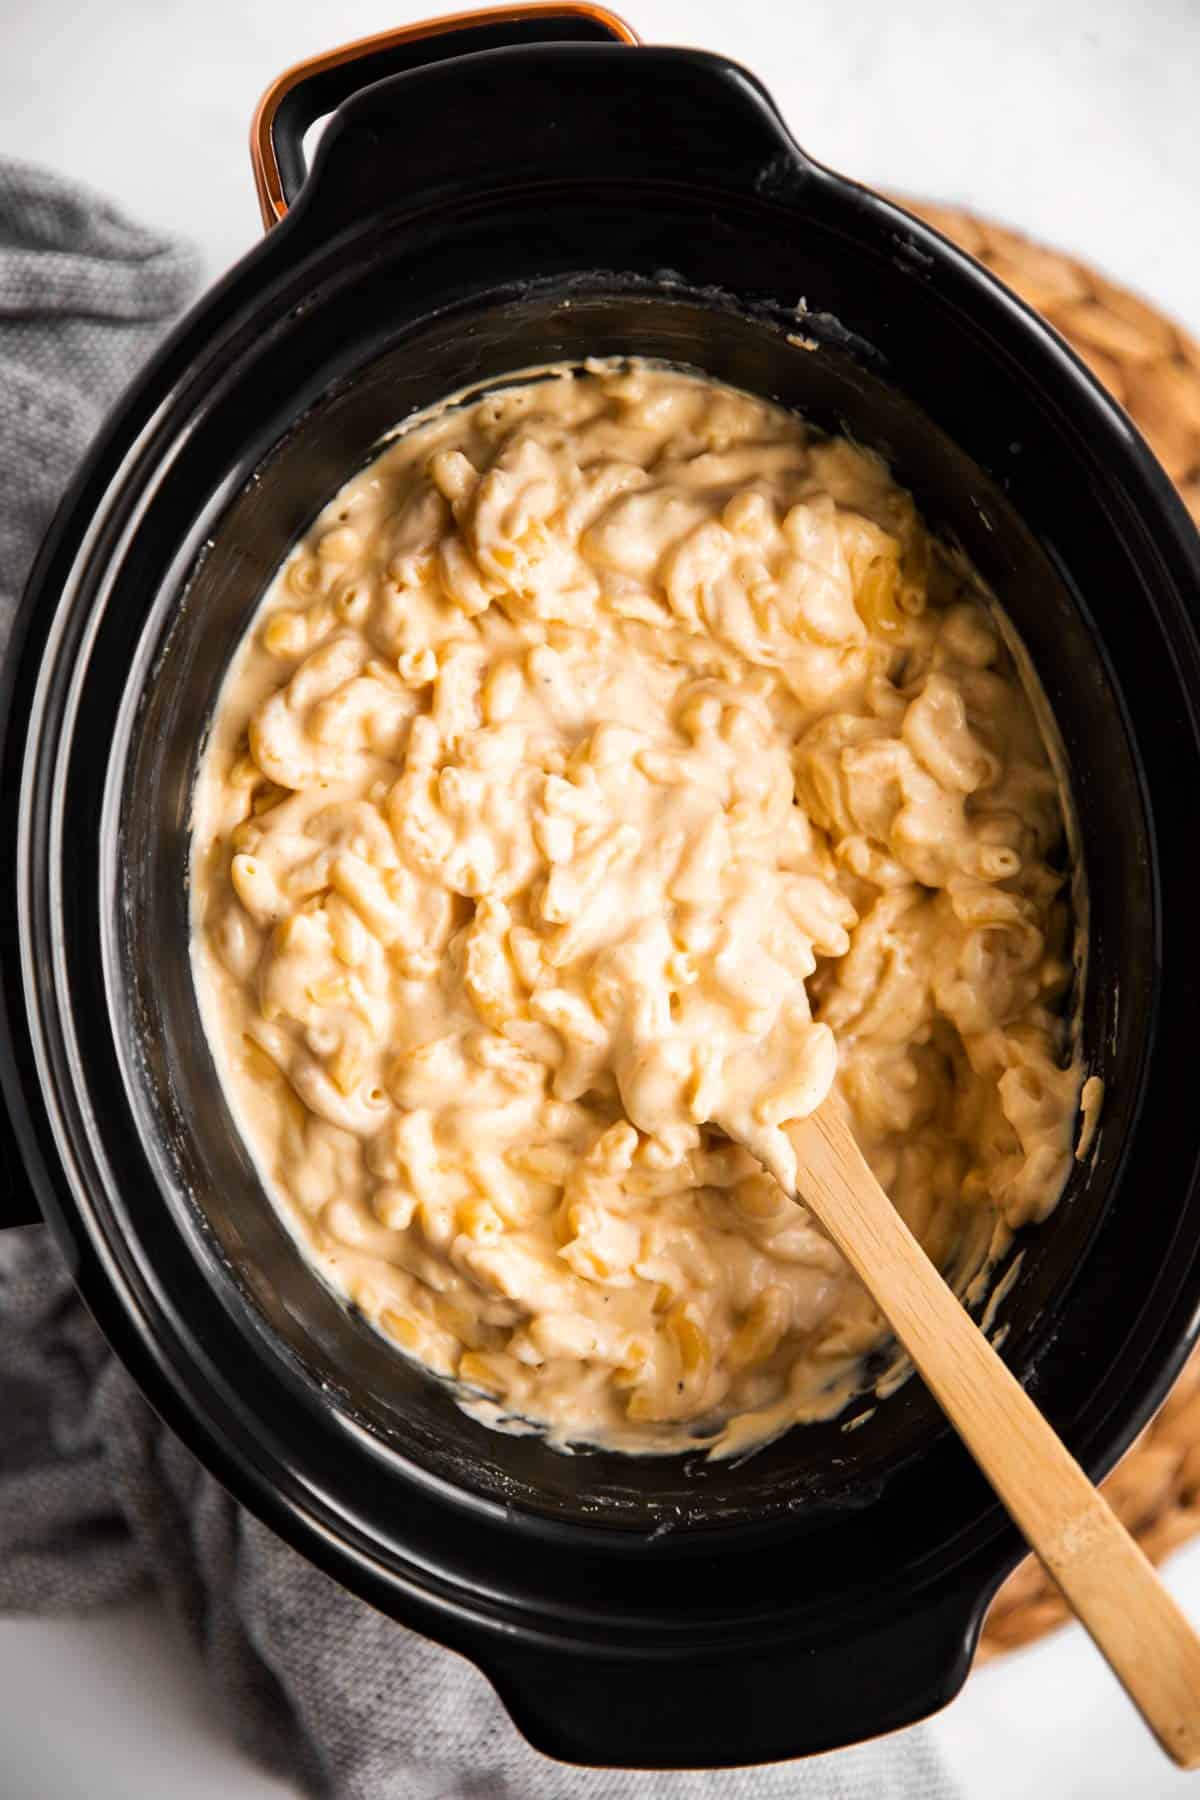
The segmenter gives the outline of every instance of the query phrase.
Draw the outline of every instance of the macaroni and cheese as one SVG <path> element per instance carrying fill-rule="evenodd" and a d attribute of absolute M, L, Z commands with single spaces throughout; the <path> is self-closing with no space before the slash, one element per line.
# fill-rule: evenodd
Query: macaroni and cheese
<path fill-rule="evenodd" d="M 788 1170 L 787 1128 L 837 1089 L 879 1179 L 933 1258 L 963 1286 L 1005 1231 L 1053 1207 L 1069 1164 L 1079 1082 L 1061 1013 L 1071 973 L 1060 788 L 1015 666 L 971 573 L 938 548 L 880 460 L 760 399 L 638 362 L 553 372 L 416 421 L 341 490 L 287 559 L 234 658 L 200 774 L 193 827 L 194 962 L 208 1029 L 235 1113 L 276 1200 L 318 1268 L 398 1345 L 502 1418 L 532 1421 L 555 1437 L 640 1449 L 737 1448 L 840 1406 L 863 1355 L 887 1337 L 882 1320 L 827 1239 L 736 1138 Z"/>

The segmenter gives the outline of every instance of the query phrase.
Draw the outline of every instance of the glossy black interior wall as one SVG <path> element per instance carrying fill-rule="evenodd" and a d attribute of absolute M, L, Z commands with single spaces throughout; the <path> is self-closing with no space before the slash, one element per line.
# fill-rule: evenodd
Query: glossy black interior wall
<path fill-rule="evenodd" d="M 999 490 L 897 393 L 841 350 L 814 351 L 791 341 L 779 323 L 632 284 L 555 291 L 500 306 L 456 306 L 371 363 L 290 431 L 221 519 L 171 627 L 133 732 L 136 749 L 123 800 L 124 842 L 139 852 L 120 856 L 133 1035 L 141 1047 L 154 1132 L 179 1160 L 179 1189 L 195 1196 L 234 1272 L 285 1343 L 337 1388 L 357 1415 L 445 1478 L 544 1514 L 637 1532 L 765 1520 L 825 1501 L 861 1506 L 864 1493 L 941 1429 L 940 1417 L 916 1382 L 880 1405 L 869 1396 L 852 1411 L 864 1417 L 851 1440 L 838 1420 L 797 1432 L 737 1466 L 691 1459 L 558 1454 L 534 1438 L 501 1438 L 461 1414 L 445 1388 L 399 1358 L 318 1282 L 259 1190 L 216 1081 L 184 958 L 142 960 L 138 945 L 182 944 L 187 938 L 187 821 L 196 757 L 230 652 L 276 563 L 315 511 L 396 420 L 464 384 L 550 361 L 635 352 L 685 363 L 801 408 L 808 416 L 883 448 L 941 525 L 986 564 L 994 584 L 1032 640 L 1053 647 L 1047 668 L 1075 766 L 1098 774 L 1097 746 L 1103 747 L 1104 785 L 1082 783 L 1084 841 L 1097 844 L 1096 895 L 1092 906 L 1093 970 L 1084 1030 L 1088 1065 L 1105 1072 L 1118 1108 L 1135 1100 L 1146 1027 L 1144 986 L 1132 978 L 1150 956 L 1149 856 L 1132 758 L 1112 689 L 1094 677 L 1094 643 L 1066 590 Z M 1013 1356 L 1025 1362 L 1052 1329 L 1071 1275 L 1095 1227 L 1123 1133 L 1109 1128 L 1096 1167 L 1076 1167 L 1071 1192 L 1051 1223 L 1022 1240 L 1026 1258 L 1008 1322 Z M 1100 791 L 1130 824 L 1115 844 L 1091 808 Z M 1112 1032 L 1111 1001 L 1117 991 L 1135 995 L 1120 1032 Z M 358 294 L 354 317 L 369 318 L 367 297 Z"/>

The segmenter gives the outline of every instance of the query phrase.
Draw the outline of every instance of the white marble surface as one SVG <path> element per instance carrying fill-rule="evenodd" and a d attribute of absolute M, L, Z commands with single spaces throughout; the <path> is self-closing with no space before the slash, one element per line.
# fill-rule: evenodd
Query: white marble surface
<path fill-rule="evenodd" d="M 1200 68 L 1200 7 L 1192 0 L 1008 0 L 1004 6 L 880 0 L 827 8 L 812 0 L 624 0 L 632 21 L 648 41 L 698 44 L 738 57 L 766 79 L 803 144 L 822 160 L 868 181 L 970 205 L 1079 252 L 1200 329 L 1200 162 L 1197 158 L 1196 74 Z M 408 0 L 342 0 L 337 9 L 309 0 L 0 0 L 0 154 L 16 154 L 85 177 L 144 218 L 191 234 L 214 276 L 255 240 L 258 225 L 245 145 L 251 109 L 267 81 L 296 58 L 424 13 Z M 84 1621 L 0 1621 L 0 1789 L 7 1800 L 257 1800 L 288 1791 L 250 1770 L 230 1747 L 188 1650 L 149 1601 Z M 972 1800 L 1173 1800 L 1183 1780 L 1164 1762 L 1078 1628 L 979 1674 L 932 1729 Z M 1185 1604 L 1200 1619 L 1200 1546 L 1176 1558 L 1168 1578 Z"/>

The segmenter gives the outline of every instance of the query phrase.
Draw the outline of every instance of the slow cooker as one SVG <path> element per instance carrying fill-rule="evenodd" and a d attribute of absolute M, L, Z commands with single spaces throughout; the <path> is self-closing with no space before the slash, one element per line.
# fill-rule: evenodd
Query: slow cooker
<path fill-rule="evenodd" d="M 988 1488 L 916 1379 L 734 1463 L 557 1452 L 535 1437 L 495 1434 L 461 1413 L 447 1387 L 398 1356 L 316 1278 L 262 1192 L 226 1108 L 197 1012 L 187 953 L 189 804 L 200 745 L 231 653 L 283 552 L 389 428 L 444 394 L 545 362 L 634 353 L 702 369 L 881 450 L 937 529 L 971 557 L 1017 624 L 1059 720 L 1075 793 L 1091 904 L 1082 1054 L 1108 1088 L 1098 1141 L 1049 1220 L 1019 1235 L 1020 1268 L 998 1312 L 1007 1359 L 1092 1476 L 1107 1470 L 1162 1399 L 1197 1334 L 1200 1300 L 1200 1114 L 1190 1089 L 1200 1005 L 1200 949 L 1192 882 L 1200 775 L 1200 545 L 1168 481 L 1129 422 L 1060 340 L 979 266 L 895 205 L 818 165 L 798 148 L 760 82 L 720 56 L 639 45 L 624 25 L 594 7 L 566 4 L 470 14 L 353 46 L 288 73 L 266 96 L 253 137 L 269 234 L 187 315 L 119 406 L 79 472 L 32 574 L 6 669 L 2 780 L 3 1086 L 11 1168 L 6 1223 L 45 1215 L 88 1305 L 154 1406 L 232 1493 L 317 1564 L 381 1610 L 476 1661 L 535 1746 L 566 1760 L 645 1766 L 711 1766 L 798 1756 L 905 1725 L 948 1701 L 964 1680 L 987 1603 L 1021 1548 Z M 304 133 L 332 112 L 308 171 Z"/>

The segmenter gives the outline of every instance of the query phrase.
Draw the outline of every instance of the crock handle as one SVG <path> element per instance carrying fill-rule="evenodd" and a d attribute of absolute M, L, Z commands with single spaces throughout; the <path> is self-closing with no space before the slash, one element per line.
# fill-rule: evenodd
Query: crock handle
<path fill-rule="evenodd" d="M 358 91 L 382 79 L 450 58 L 479 51 L 549 42 L 638 44 L 639 40 L 628 24 L 602 7 L 566 0 L 561 4 L 518 4 L 441 17 L 361 39 L 293 66 L 272 83 L 259 104 L 251 127 L 251 156 L 262 215 L 267 230 L 282 218 L 301 190 L 307 171 L 303 139 L 311 125 Z"/>
<path fill-rule="evenodd" d="M 372 82 L 335 108 L 314 156 L 312 171 L 288 222 L 319 241 L 347 231 L 373 233 L 396 210 L 446 222 L 460 206 L 476 210 L 502 194 L 519 191 L 606 190 L 619 227 L 623 184 L 664 193 L 682 188 L 701 198 L 696 230 L 721 234 L 730 210 L 763 201 L 795 211 L 823 173 L 796 145 L 769 94 L 752 74 L 726 59 L 700 50 L 544 40 L 458 54 L 472 34 L 464 30 L 437 42 L 442 54 L 423 66 Z M 555 250 L 554 206 L 548 200 L 545 241 L 548 261 Z M 539 7 L 535 24 L 540 35 L 552 10 Z"/>
<path fill-rule="evenodd" d="M 711 1768 L 771 1762 L 795 1756 L 797 1742 L 807 1742 L 811 1753 L 862 1741 L 911 1725 L 939 1710 L 957 1695 L 969 1672 L 989 1594 L 957 1588 L 935 1605 L 861 1633 L 848 1626 L 841 1636 L 803 1651 L 763 1648 L 707 1658 L 591 1658 L 513 1646 L 468 1651 L 488 1675 L 515 1723 L 534 1748 L 568 1763 L 666 1769 Z M 797 1715 L 808 1715 L 797 1730 Z"/>

